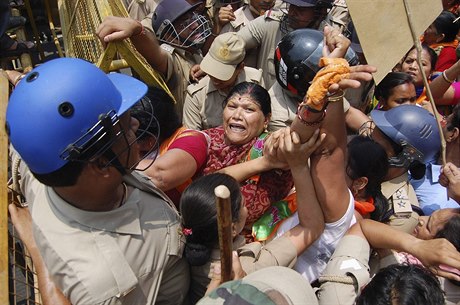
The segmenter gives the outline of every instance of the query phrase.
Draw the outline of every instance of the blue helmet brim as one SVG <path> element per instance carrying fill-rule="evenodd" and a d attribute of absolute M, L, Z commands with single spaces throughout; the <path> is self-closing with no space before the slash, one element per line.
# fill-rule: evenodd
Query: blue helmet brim
<path fill-rule="evenodd" d="M 120 116 L 123 114 L 143 97 L 144 97 L 148 89 L 147 85 L 140 81 L 127 75 L 122 74 L 118 73 L 111 73 L 107 75 L 121 95 L 122 99 L 120 107 L 116 113 Z"/>

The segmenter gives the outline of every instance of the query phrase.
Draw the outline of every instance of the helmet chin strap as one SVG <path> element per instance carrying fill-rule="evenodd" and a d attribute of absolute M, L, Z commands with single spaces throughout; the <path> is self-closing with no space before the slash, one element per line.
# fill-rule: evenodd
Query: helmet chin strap
<path fill-rule="evenodd" d="M 390 167 L 391 166 L 401 168 L 407 168 L 415 161 L 423 162 L 423 154 L 404 140 L 401 140 L 402 151 L 396 156 L 395 157 L 391 157 L 388 159 Z"/>
<path fill-rule="evenodd" d="M 118 156 L 114 153 L 112 149 L 109 149 L 103 154 L 110 160 L 107 166 L 112 166 L 119 171 L 122 176 L 126 175 L 127 173 L 127 169 L 124 167 L 122 165 L 118 158 Z M 130 154 L 130 148 L 128 148 L 128 157 Z"/>

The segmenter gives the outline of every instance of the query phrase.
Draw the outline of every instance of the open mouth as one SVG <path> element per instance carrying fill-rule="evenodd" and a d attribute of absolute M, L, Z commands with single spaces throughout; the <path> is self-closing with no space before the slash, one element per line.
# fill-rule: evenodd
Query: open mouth
<path fill-rule="evenodd" d="M 232 132 L 240 133 L 245 131 L 246 129 L 243 125 L 237 124 L 229 124 L 229 127 Z"/>

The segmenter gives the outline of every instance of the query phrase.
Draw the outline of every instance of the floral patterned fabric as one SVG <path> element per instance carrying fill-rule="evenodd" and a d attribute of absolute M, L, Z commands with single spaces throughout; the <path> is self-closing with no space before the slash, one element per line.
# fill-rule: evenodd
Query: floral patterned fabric
<path fill-rule="evenodd" d="M 284 198 L 289 192 L 293 186 L 293 180 L 290 171 L 280 170 L 271 170 L 259 174 L 256 180 L 252 177 L 241 183 L 241 188 L 242 194 L 245 200 L 245 204 L 248 210 L 248 218 L 246 222 L 246 227 L 250 229 L 253 223 L 274 203 Z M 251 141 L 243 145 L 227 145 L 224 140 L 224 131 L 222 126 L 213 128 L 204 131 L 211 139 L 211 144 L 208 153 L 208 160 L 201 174 L 204 175 L 212 173 L 228 166 L 247 161 L 252 148 L 258 139 L 257 150 L 262 151 L 263 147 L 260 138 L 255 138 Z"/>

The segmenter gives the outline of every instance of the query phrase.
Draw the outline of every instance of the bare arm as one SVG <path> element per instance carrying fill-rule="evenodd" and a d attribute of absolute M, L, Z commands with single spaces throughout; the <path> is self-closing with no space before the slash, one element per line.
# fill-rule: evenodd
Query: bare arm
<path fill-rule="evenodd" d="M 395 229 L 385 224 L 368 219 L 364 219 L 350 228 L 347 234 L 360 236 L 367 239 L 369 243 L 373 248 L 382 249 L 391 249 L 406 252 L 411 254 L 418 258 L 426 267 L 436 270 L 437 274 L 444 277 L 454 279 L 458 281 L 460 277 L 451 273 L 439 269 L 438 265 L 443 264 L 459 269 L 460 267 L 460 254 L 450 242 L 445 239 L 422 240 L 404 232 Z"/>
<path fill-rule="evenodd" d="M 442 75 L 440 75 L 429 84 L 434 100 L 437 105 L 451 105 L 454 97 L 455 91 L 450 82 L 446 81 Z M 456 80 L 460 75 L 460 61 L 458 61 L 449 68 L 444 71 L 446 77 L 450 80 Z"/>
<path fill-rule="evenodd" d="M 319 146 L 325 135 L 324 134 L 319 137 L 319 130 L 316 130 L 312 137 L 307 142 L 302 144 L 299 137 L 295 132 L 291 133 L 289 128 L 286 128 L 283 136 L 280 142 L 280 151 L 284 158 L 288 163 L 293 177 L 296 190 L 299 224 L 284 234 L 293 243 L 297 250 L 297 255 L 299 255 L 315 241 L 321 235 L 324 230 L 324 222 L 323 213 L 319 204 L 308 165 L 308 159 L 312 152 Z"/>
<path fill-rule="evenodd" d="M 338 221 L 344 215 L 348 207 L 349 199 L 349 193 L 345 179 L 345 158 L 346 138 L 345 121 L 343 109 L 343 102 L 342 97 L 339 96 L 328 99 L 336 101 L 327 105 L 327 114 L 322 125 L 323 130 L 327 135 L 320 149 L 321 152 L 312 156 L 311 163 L 313 181 L 315 186 L 317 196 L 322 208 L 325 222 L 328 223 Z M 299 116 L 294 121 L 292 125 L 292 130 L 298 132 L 302 142 L 309 138 L 313 132 L 318 126 L 323 115 L 324 117 L 324 110 L 318 113 L 311 111 L 305 104 L 299 111 Z M 343 90 L 347 88 L 356 88 L 360 86 L 359 80 L 371 80 L 371 72 L 375 71 L 375 68 L 368 66 L 356 66 L 350 68 L 349 77 L 329 86 L 329 92 L 336 92 L 340 89 Z M 326 44 L 328 48 L 323 51 L 325 55 L 331 57 L 340 57 L 344 55 L 349 45 L 349 41 L 337 32 L 325 29 Z M 326 98 L 322 103 L 327 103 Z"/>
<path fill-rule="evenodd" d="M 168 65 L 167 54 L 161 47 L 157 39 L 153 33 L 149 31 L 142 32 L 143 28 L 139 21 L 129 18 L 109 16 L 101 23 L 96 32 L 98 36 L 105 44 L 114 41 L 121 41 L 129 37 L 136 48 L 152 66 L 156 70 L 165 75 L 167 72 Z"/>
<path fill-rule="evenodd" d="M 278 168 L 283 169 L 286 167 L 286 164 L 270 158 L 265 155 L 258 158 L 240 163 L 226 167 L 218 171 L 220 173 L 224 173 L 229 175 L 236 179 L 238 182 L 242 182 L 249 178 L 253 176 L 269 170 Z"/>
<path fill-rule="evenodd" d="M 19 208 L 13 204 L 9 204 L 8 209 L 9 210 L 12 222 L 22 241 L 29 252 L 37 274 L 39 291 L 44 305 L 71 305 L 70 301 L 66 298 L 62 292 L 55 284 L 50 276 L 35 242 L 32 231 L 32 219 L 28 208 Z"/>
<path fill-rule="evenodd" d="M 195 159 L 190 154 L 183 150 L 179 149 L 171 149 L 156 159 L 152 165 L 145 170 L 145 174 L 150 177 L 153 183 L 159 188 L 164 191 L 170 190 L 180 185 L 196 174 L 197 166 Z M 147 160 L 142 160 L 138 167 L 142 168 L 144 164 L 150 162 Z"/>

